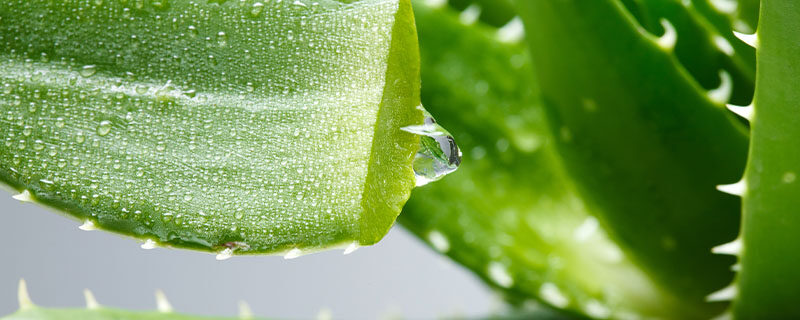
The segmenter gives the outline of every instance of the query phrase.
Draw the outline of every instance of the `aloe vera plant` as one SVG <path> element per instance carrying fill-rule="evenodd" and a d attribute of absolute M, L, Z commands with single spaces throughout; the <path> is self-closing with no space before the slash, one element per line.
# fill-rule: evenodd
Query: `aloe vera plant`
<path fill-rule="evenodd" d="M 459 0 L 414 2 L 414 13 L 408 1 L 366 0 L 362 1 L 275 1 L 228 3 L 180 1 L 64 3 L 10 2 L 0 4 L 0 43 L 4 43 L 0 100 L 6 144 L 0 151 L 0 177 L 25 199 L 53 206 L 87 222 L 83 228 L 100 227 L 165 245 L 234 254 L 288 252 L 288 257 L 329 246 L 373 244 L 383 236 L 417 184 L 398 221 L 437 250 L 470 269 L 515 306 L 543 305 L 565 311 L 563 317 L 629 319 L 707 319 L 724 314 L 739 319 L 800 318 L 796 302 L 800 286 L 793 276 L 800 264 L 794 230 L 800 223 L 791 212 L 797 205 L 796 105 L 800 102 L 800 6 L 789 0 L 739 1 L 672 0 L 512 1 Z M 180 319 L 172 313 L 139 314 L 123 311 L 24 309 L 8 319 L 59 319 L 77 315 L 100 318 L 151 316 L 155 319 Z M 458 138 L 467 158 L 459 171 L 436 183 L 421 186 L 457 168 L 461 157 L 452 137 Z M 83 43 L 96 44 L 101 50 L 84 52 Z M 420 105 L 420 100 L 439 118 L 437 123 Z"/>
<path fill-rule="evenodd" d="M 219 252 L 222 259 L 234 254 L 286 252 L 289 257 L 330 246 L 356 246 L 375 243 L 387 232 L 414 185 L 413 161 L 421 138 L 400 128 L 423 123 L 423 111 L 418 108 L 419 74 L 415 26 L 409 1 L 300 1 L 202 2 L 187 1 L 5 1 L 0 4 L 0 42 L 3 46 L 0 68 L 3 148 L 0 152 L 0 179 L 20 194 L 16 198 L 48 205 L 82 221 L 84 229 L 100 228 L 146 240 L 146 247 L 161 245 Z"/>

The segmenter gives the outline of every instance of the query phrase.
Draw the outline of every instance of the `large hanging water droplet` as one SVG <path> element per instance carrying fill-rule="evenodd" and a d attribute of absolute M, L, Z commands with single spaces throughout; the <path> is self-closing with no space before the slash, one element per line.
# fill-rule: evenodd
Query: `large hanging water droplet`
<path fill-rule="evenodd" d="M 434 118 L 421 105 L 417 107 L 423 111 L 425 118 L 423 124 L 404 127 L 401 130 L 421 136 L 420 147 L 415 156 L 413 167 L 416 178 L 416 186 L 422 186 L 440 179 L 446 175 L 455 171 L 461 163 L 461 158 L 462 154 L 451 134 L 444 128 L 437 124 Z"/>

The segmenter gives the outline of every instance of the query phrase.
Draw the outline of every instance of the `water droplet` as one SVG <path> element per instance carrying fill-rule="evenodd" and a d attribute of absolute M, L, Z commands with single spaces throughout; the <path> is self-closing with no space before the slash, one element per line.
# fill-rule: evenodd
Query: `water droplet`
<path fill-rule="evenodd" d="M 38 151 L 44 149 L 45 147 L 45 145 L 43 141 L 41 140 L 35 140 L 34 143 L 34 150 Z"/>
<path fill-rule="evenodd" d="M 422 186 L 440 179 L 446 175 L 456 170 L 460 164 L 462 154 L 452 136 L 448 131 L 436 123 L 435 119 L 420 105 L 418 108 L 423 111 L 425 117 L 424 124 L 404 127 L 401 130 L 421 136 L 420 143 L 420 148 L 415 156 L 413 167 L 416 177 L 416 186 Z"/>
<path fill-rule="evenodd" d="M 260 2 L 255 2 L 257 3 L 254 3 L 250 13 L 254 18 L 257 17 L 263 12 L 264 4 Z"/>
<path fill-rule="evenodd" d="M 112 126 L 111 122 L 107 120 L 102 120 L 97 128 L 97 134 L 101 136 L 104 136 L 108 134 L 111 130 Z"/>
<path fill-rule="evenodd" d="M 221 31 L 219 33 L 218 31 L 217 37 L 218 45 L 221 47 L 225 47 L 227 44 L 227 36 L 225 32 Z"/>
<path fill-rule="evenodd" d="M 97 70 L 96 69 L 95 65 L 85 65 L 87 66 L 83 66 L 79 73 L 81 76 L 86 77 L 90 77 L 95 74 Z"/>

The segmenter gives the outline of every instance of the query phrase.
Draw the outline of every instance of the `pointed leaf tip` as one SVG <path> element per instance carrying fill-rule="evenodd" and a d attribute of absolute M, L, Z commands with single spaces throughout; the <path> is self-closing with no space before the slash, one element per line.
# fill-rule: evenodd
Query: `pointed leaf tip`
<path fill-rule="evenodd" d="M 738 295 L 738 290 L 734 283 L 728 286 L 710 294 L 706 298 L 706 302 L 710 302 L 731 301 Z"/>
<path fill-rule="evenodd" d="M 733 195 L 739 196 L 743 196 L 746 190 L 746 183 L 743 178 L 743 180 L 733 184 L 723 185 L 719 185 L 716 187 L 719 191 Z"/>
<path fill-rule="evenodd" d="M 160 290 L 156 290 L 155 295 L 157 310 L 160 312 L 165 313 L 169 313 L 173 312 L 173 308 L 167 298 L 163 291 L 159 289 Z"/>
<path fill-rule="evenodd" d="M 88 289 L 84 289 L 83 294 L 84 292 L 84 296 L 86 303 L 86 308 L 90 310 L 94 310 L 100 308 L 100 305 L 94 296 L 92 292 Z"/>
<path fill-rule="evenodd" d="M 20 278 L 18 288 L 18 294 L 19 310 L 26 310 L 34 308 L 35 306 L 31 299 L 28 291 L 26 281 Z"/>
<path fill-rule="evenodd" d="M 738 238 L 733 241 L 717 246 L 713 247 L 711 251 L 716 254 L 721 254 L 738 256 L 741 252 L 743 246 L 741 238 Z"/>
<path fill-rule="evenodd" d="M 734 31 L 733 30 L 734 35 L 743 42 L 754 48 L 757 48 L 758 42 L 758 38 L 757 33 L 749 34 L 742 33 Z"/>
<path fill-rule="evenodd" d="M 730 104 L 727 104 L 726 107 L 732 112 L 745 119 L 749 121 L 752 121 L 754 110 L 754 109 L 753 105 L 743 106 L 738 106 Z"/>
<path fill-rule="evenodd" d="M 239 318 L 245 320 L 249 319 L 253 319 L 254 316 L 252 311 L 249 305 L 246 301 L 239 301 L 238 305 L 239 311 Z"/>

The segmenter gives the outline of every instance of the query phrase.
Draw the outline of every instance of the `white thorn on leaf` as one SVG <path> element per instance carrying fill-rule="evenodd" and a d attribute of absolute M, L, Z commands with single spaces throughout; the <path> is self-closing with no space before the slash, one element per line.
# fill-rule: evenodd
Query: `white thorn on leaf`
<path fill-rule="evenodd" d="M 708 91 L 708 96 L 710 100 L 716 103 L 722 104 L 726 104 L 729 100 L 731 96 L 733 89 L 733 81 L 731 75 L 727 72 L 723 70 L 720 70 L 719 75 L 721 81 L 719 87 L 715 89 Z"/>
<path fill-rule="evenodd" d="M 713 41 L 716 47 L 722 51 L 724 53 L 729 56 L 733 56 L 735 53 L 735 49 L 727 39 L 719 35 L 715 35 L 713 38 Z"/>
<path fill-rule="evenodd" d="M 155 291 L 156 306 L 158 311 L 164 313 L 169 313 L 173 312 L 173 308 L 167 299 L 167 298 L 163 291 L 159 289 Z"/>
<path fill-rule="evenodd" d="M 243 301 L 239 301 L 238 303 L 239 317 L 241 319 L 253 319 L 254 316 L 252 310 L 247 302 Z"/>
<path fill-rule="evenodd" d="M 677 34 L 676 30 L 672 24 L 666 19 L 661 18 L 660 21 L 661 24 L 664 29 L 664 34 L 658 38 L 657 42 L 659 46 L 665 49 L 670 50 L 674 49 L 675 45 L 677 41 Z"/>
<path fill-rule="evenodd" d="M 435 8 L 439 8 L 443 7 L 447 5 L 447 0 L 425 0 L 424 3 L 430 7 Z"/>
<path fill-rule="evenodd" d="M 294 259 L 303 255 L 303 251 L 298 248 L 295 248 L 289 251 L 284 255 L 284 259 L 288 260 L 290 259 Z"/>
<path fill-rule="evenodd" d="M 141 246 L 142 249 L 149 250 L 153 249 L 157 247 L 157 243 L 154 241 L 150 239 L 147 239 Z"/>
<path fill-rule="evenodd" d="M 23 190 L 22 192 L 16 195 L 12 196 L 12 198 L 22 202 L 33 202 L 33 197 L 31 193 L 27 190 Z"/>
<path fill-rule="evenodd" d="M 344 255 L 348 255 L 354 252 L 361 247 L 358 242 L 359 241 L 354 241 L 347 247 L 346 247 L 343 253 Z"/>
<path fill-rule="evenodd" d="M 727 243 L 713 247 L 711 250 L 713 254 L 721 254 L 738 256 L 741 252 L 743 246 L 741 238 L 736 239 Z"/>
<path fill-rule="evenodd" d="M 730 104 L 727 104 L 726 107 L 731 111 L 741 117 L 749 121 L 753 121 L 754 108 L 752 104 L 747 106 L 738 106 Z"/>
<path fill-rule="evenodd" d="M 86 304 L 86 308 L 90 310 L 94 310 L 100 308 L 100 305 L 94 296 L 92 292 L 88 289 L 84 289 L 84 291 L 83 291 Z"/>
<path fill-rule="evenodd" d="M 81 230 L 87 231 L 91 231 L 96 230 L 95 224 L 90 220 L 85 220 L 83 224 L 78 227 Z"/>
<path fill-rule="evenodd" d="M 733 34 L 739 39 L 743 42 L 754 48 L 757 48 L 758 44 L 758 38 L 757 33 L 747 34 L 734 31 Z"/>
<path fill-rule="evenodd" d="M 729 14 L 736 14 L 738 7 L 738 2 L 735 0 L 711 0 L 710 2 L 715 9 L 722 13 Z"/>
<path fill-rule="evenodd" d="M 323 308 L 317 313 L 316 320 L 332 320 L 333 318 L 333 314 L 331 310 L 327 308 Z"/>
<path fill-rule="evenodd" d="M 740 180 L 740 181 L 733 184 L 719 185 L 716 187 L 719 191 L 733 195 L 739 196 L 743 196 L 745 192 L 747 187 L 746 183 L 744 179 Z"/>
<path fill-rule="evenodd" d="M 500 42 L 509 43 L 515 43 L 519 42 L 523 40 L 525 35 L 524 25 L 520 17 L 516 17 L 511 20 L 504 26 L 497 30 L 496 37 Z"/>
<path fill-rule="evenodd" d="M 229 248 L 226 248 L 218 253 L 216 256 L 216 260 L 221 261 L 229 259 L 233 256 L 233 249 Z"/>
<path fill-rule="evenodd" d="M 18 287 L 18 301 L 20 310 L 26 310 L 31 309 L 35 307 L 35 305 L 32 301 L 29 295 L 26 282 L 24 279 L 20 279 Z"/>
<path fill-rule="evenodd" d="M 710 302 L 731 301 L 738 295 L 738 288 L 733 283 L 728 286 L 710 294 L 706 298 L 706 302 Z"/>
<path fill-rule="evenodd" d="M 447 237 L 438 230 L 433 230 L 428 233 L 427 238 L 428 242 L 440 253 L 446 253 L 450 248 L 450 243 Z"/>
<path fill-rule="evenodd" d="M 741 270 L 741 265 L 740 263 L 736 263 L 736 264 L 731 265 L 730 270 L 734 272 L 740 272 Z"/>
<path fill-rule="evenodd" d="M 481 12 L 481 7 L 476 4 L 472 4 L 462 11 L 459 16 L 459 20 L 462 24 L 467 25 L 471 25 L 475 23 L 479 19 Z"/>
<path fill-rule="evenodd" d="M 727 311 L 711 319 L 712 320 L 732 320 L 734 319 L 733 315 L 731 311 Z"/>

